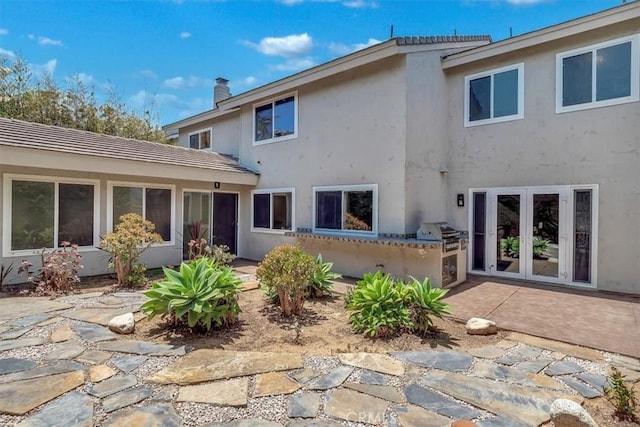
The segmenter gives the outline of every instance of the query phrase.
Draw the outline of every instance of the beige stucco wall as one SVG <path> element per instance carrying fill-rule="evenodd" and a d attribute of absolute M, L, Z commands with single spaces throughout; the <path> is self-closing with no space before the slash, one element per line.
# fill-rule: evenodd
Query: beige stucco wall
<path fill-rule="evenodd" d="M 201 122 L 197 124 L 188 126 L 180 129 L 178 141 L 178 145 L 185 147 L 189 147 L 189 134 L 198 131 L 213 128 L 212 137 L 212 143 L 211 150 L 219 153 L 232 155 L 237 158 L 239 154 L 239 134 L 241 125 L 239 118 L 239 112 L 232 112 L 223 116 Z"/>
<path fill-rule="evenodd" d="M 468 188 L 584 184 L 599 184 L 599 196 L 598 289 L 625 292 L 640 293 L 640 224 L 638 217 L 640 203 L 640 102 L 559 114 L 555 114 L 555 54 L 568 50 L 640 32 L 640 20 L 621 25 L 616 31 L 603 30 L 565 39 L 535 48 L 453 70 L 447 75 L 447 88 L 449 95 L 448 143 L 449 147 L 449 158 L 447 218 L 459 229 L 468 229 L 468 200 L 464 209 L 455 206 L 455 195 L 462 192 L 468 198 Z M 524 61 L 524 119 L 502 123 L 463 128 L 464 76 Z"/>

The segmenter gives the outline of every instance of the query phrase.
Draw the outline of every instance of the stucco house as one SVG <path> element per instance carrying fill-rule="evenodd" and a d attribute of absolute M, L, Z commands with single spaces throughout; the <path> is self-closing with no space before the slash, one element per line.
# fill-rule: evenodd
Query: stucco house
<path fill-rule="evenodd" d="M 57 198 L 69 178 L 94 180 L 94 235 L 111 229 L 116 195 L 141 199 L 154 203 L 147 189 L 163 188 L 171 191 L 172 236 L 165 247 L 153 248 L 148 257 L 151 264 L 179 262 L 184 238 L 194 224 L 216 241 L 228 243 L 239 256 L 258 260 L 280 243 L 296 243 L 334 262 L 338 271 L 354 276 L 381 268 L 399 277 L 428 275 L 437 285 L 458 284 L 469 273 L 628 293 L 640 294 L 640 94 L 640 3 L 635 2 L 495 43 L 485 36 L 398 37 L 238 95 L 231 96 L 225 79 L 219 79 L 214 90 L 214 108 L 164 127 L 180 146 L 146 160 L 143 155 L 128 157 L 134 149 L 110 158 L 64 150 L 45 150 L 48 134 L 37 131 L 41 144 L 21 147 L 20 134 L 8 145 L 0 127 L 3 219 L 2 263 L 17 259 L 11 244 L 12 189 L 33 177 L 50 177 Z M 182 161 L 172 165 L 172 155 Z"/>

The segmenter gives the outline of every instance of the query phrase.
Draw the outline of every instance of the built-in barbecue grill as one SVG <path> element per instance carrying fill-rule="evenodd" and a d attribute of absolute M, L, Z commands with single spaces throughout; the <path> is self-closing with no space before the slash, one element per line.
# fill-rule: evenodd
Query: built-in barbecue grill
<path fill-rule="evenodd" d="M 461 233 L 445 222 L 434 222 L 428 223 L 426 222 L 421 224 L 420 228 L 416 231 L 416 239 L 420 240 L 437 241 L 442 242 L 442 252 L 440 269 L 442 286 L 456 284 L 467 279 L 465 274 L 459 282 L 458 277 L 458 254 L 463 252 L 464 248 L 461 241 Z M 464 257 L 460 260 L 464 263 Z"/>

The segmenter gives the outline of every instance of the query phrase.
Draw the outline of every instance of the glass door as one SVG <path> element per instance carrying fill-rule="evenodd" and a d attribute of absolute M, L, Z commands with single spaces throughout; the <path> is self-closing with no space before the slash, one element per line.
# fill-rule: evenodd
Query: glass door
<path fill-rule="evenodd" d="M 184 209 L 183 216 L 183 255 L 184 259 L 189 259 L 189 242 L 192 240 L 199 241 L 202 239 L 206 239 L 208 243 L 211 243 L 211 208 L 212 204 L 211 197 L 211 193 L 205 192 L 185 192 L 183 202 Z"/>
<path fill-rule="evenodd" d="M 494 257 L 491 263 L 491 270 L 493 275 L 516 278 L 523 278 L 525 269 L 524 259 L 521 252 L 525 231 L 524 226 L 526 198 L 523 190 L 518 189 L 506 190 L 495 193 L 492 202 L 493 213 L 492 217 L 491 242 Z"/>

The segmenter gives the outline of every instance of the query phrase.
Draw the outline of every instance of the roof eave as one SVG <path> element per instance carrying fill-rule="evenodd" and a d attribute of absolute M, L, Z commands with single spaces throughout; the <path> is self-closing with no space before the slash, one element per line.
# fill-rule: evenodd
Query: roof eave
<path fill-rule="evenodd" d="M 590 15 L 545 28 L 487 45 L 468 50 L 445 57 L 442 62 L 443 69 L 449 69 L 477 61 L 546 43 L 592 30 L 601 28 L 632 19 L 640 17 L 640 1 L 636 1 Z"/>
<path fill-rule="evenodd" d="M 215 108 L 186 118 L 166 125 L 162 126 L 162 128 L 166 133 L 172 130 L 175 130 L 203 122 L 203 121 L 212 119 L 230 114 L 238 111 L 240 108 L 226 108 L 228 109 Z"/>

